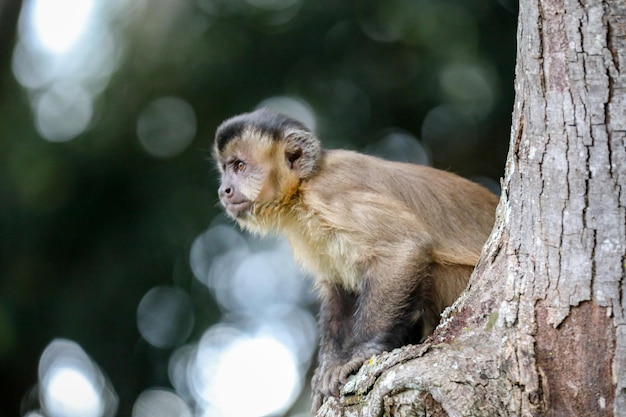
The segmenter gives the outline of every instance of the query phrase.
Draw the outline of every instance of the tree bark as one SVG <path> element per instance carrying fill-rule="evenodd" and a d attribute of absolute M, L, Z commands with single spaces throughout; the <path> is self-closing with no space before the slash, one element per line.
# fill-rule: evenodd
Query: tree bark
<path fill-rule="evenodd" d="M 434 335 L 422 345 L 405 347 L 373 358 L 344 388 L 341 398 L 331 398 L 320 410 L 317 416 L 626 416 L 626 14 L 626 3 L 622 0 L 521 0 L 520 7 L 514 109 L 510 145 L 496 223 L 466 292 L 446 313 Z"/>

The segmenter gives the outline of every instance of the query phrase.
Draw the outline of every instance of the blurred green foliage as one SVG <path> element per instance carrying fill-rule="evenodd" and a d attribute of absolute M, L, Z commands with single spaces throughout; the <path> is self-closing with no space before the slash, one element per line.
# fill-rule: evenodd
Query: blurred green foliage
<path fill-rule="evenodd" d="M 57 144 L 43 139 L 34 126 L 29 93 L 14 79 L 11 56 L 17 36 L 16 13 L 0 1 L 0 153 L 0 386 L 0 415 L 20 415 L 20 404 L 36 383 L 38 356 L 52 338 L 63 337 L 77 341 L 108 374 L 121 398 L 120 415 L 129 415 L 134 398 L 147 386 L 167 383 L 167 351 L 153 348 L 140 338 L 136 325 L 136 308 L 142 296 L 156 284 L 175 284 L 191 292 L 196 311 L 195 336 L 221 315 L 209 292 L 194 279 L 187 262 L 191 243 L 218 213 L 210 146 L 214 129 L 222 119 L 253 108 L 268 96 L 299 96 L 315 110 L 318 134 L 328 146 L 361 149 L 378 139 L 377 133 L 394 126 L 421 138 L 430 150 L 433 165 L 469 176 L 484 176 L 497 181 L 503 170 L 512 108 L 516 18 L 514 2 L 483 0 L 299 1 L 208 0 L 169 2 L 144 1 L 141 8 L 129 7 L 113 20 L 113 27 L 124 45 L 119 67 L 102 93 L 96 98 L 93 121 L 87 131 L 73 140 Z M 136 134 L 137 117 L 151 100 L 164 96 L 177 96 L 191 104 L 198 120 L 194 142 L 182 153 L 170 158 L 156 158 L 143 151 Z M 450 112 L 432 112 L 434 108 L 454 109 Z"/>

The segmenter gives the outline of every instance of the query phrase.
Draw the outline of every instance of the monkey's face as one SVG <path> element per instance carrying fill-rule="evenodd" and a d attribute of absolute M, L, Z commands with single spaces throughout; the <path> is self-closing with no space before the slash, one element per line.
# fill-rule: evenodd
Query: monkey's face
<path fill-rule="evenodd" d="M 221 174 L 221 183 L 218 189 L 218 194 L 221 204 L 229 216 L 236 220 L 243 220 L 251 214 L 254 204 L 259 198 L 267 173 L 259 164 L 256 160 L 241 152 L 237 152 L 227 156 L 225 159 L 217 160 Z"/>
<path fill-rule="evenodd" d="M 221 181 L 218 190 L 219 199 L 228 216 L 234 219 L 243 227 L 254 230 L 257 223 L 267 221 L 266 217 L 270 214 L 268 208 L 276 205 L 280 201 L 284 191 L 285 181 L 290 177 L 296 178 L 295 174 L 287 173 L 287 165 L 284 160 L 276 161 L 277 152 L 275 148 L 282 145 L 273 143 L 268 139 L 245 135 L 234 140 L 220 152 L 215 151 L 215 156 L 221 176 Z"/>
<path fill-rule="evenodd" d="M 252 206 L 252 202 L 241 190 L 241 180 L 240 175 L 247 169 L 247 164 L 242 161 L 235 161 L 226 167 L 222 177 L 221 184 L 218 191 L 220 202 L 228 215 L 236 219 L 243 216 L 249 211 Z"/>
<path fill-rule="evenodd" d="M 245 228 L 264 234 L 275 228 L 291 209 L 293 198 L 303 181 L 310 178 L 316 172 L 321 155 L 321 147 L 318 139 L 302 124 L 286 116 L 262 109 L 251 113 L 239 115 L 227 120 L 221 124 L 216 133 L 213 153 L 221 175 L 221 182 L 218 192 L 221 203 L 227 214 Z"/>

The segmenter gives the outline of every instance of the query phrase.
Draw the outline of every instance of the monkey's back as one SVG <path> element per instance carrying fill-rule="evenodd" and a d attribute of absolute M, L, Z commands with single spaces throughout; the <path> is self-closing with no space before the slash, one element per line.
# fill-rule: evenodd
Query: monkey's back
<path fill-rule="evenodd" d="M 342 150 L 333 150 L 324 152 L 320 173 L 309 180 L 303 187 L 305 205 L 318 213 L 326 229 L 348 236 L 348 241 L 341 244 L 348 245 L 353 238 L 359 246 L 366 242 L 374 248 L 383 245 L 393 246 L 394 242 L 409 238 L 416 233 L 426 233 L 433 241 L 433 254 L 438 262 L 451 264 L 474 265 L 479 258 L 481 249 L 493 226 L 497 197 L 485 188 L 468 180 L 451 173 L 424 166 L 389 161 L 355 152 Z"/>

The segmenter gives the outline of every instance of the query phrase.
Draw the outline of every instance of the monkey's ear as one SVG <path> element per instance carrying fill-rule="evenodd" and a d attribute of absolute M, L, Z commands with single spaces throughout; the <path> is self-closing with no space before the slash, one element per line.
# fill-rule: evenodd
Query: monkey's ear
<path fill-rule="evenodd" d="M 310 132 L 302 130 L 292 130 L 286 133 L 285 142 L 285 159 L 290 169 L 294 170 L 302 180 L 308 178 L 318 169 L 321 154 L 321 146 L 319 140 Z"/>

